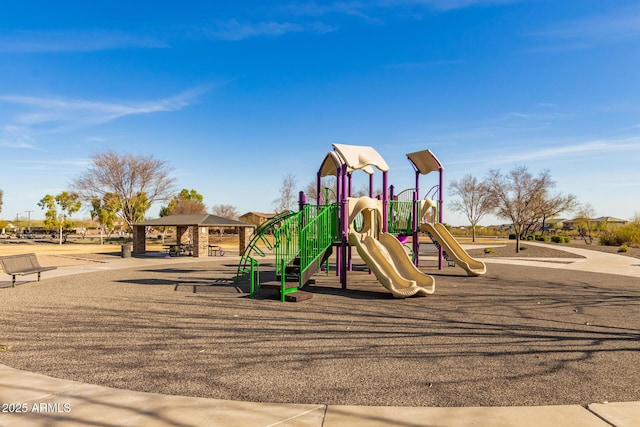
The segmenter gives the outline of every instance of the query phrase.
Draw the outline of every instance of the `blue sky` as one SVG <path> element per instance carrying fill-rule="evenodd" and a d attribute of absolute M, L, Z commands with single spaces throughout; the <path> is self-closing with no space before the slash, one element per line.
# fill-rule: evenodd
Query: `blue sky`
<path fill-rule="evenodd" d="M 635 0 L 440 0 L 167 2 L 73 1 L 26 1 L 4 3 L 0 23 L 0 189 L 5 190 L 1 219 L 44 217 L 37 203 L 42 196 L 69 189 L 70 182 L 88 167 L 90 155 L 107 148 L 137 154 L 152 154 L 172 166 L 179 188 L 197 189 L 207 206 L 230 203 L 240 211 L 271 211 L 285 174 L 294 174 L 301 190 L 311 181 L 333 142 L 375 147 L 391 167 L 389 181 L 397 190 L 412 187 L 414 174 L 404 154 L 429 148 L 445 166 L 445 184 L 468 173 L 483 179 L 491 168 L 506 172 L 523 165 L 535 174 L 548 168 L 559 192 L 575 194 L 580 202 L 592 204 L 597 214 L 628 218 L 640 211 L 640 4 Z M 445 209 L 445 222 L 466 225 L 464 217 Z M 421 179 L 424 190 L 438 181 L 433 174 Z M 147 214 L 157 218 L 158 206 Z M 445 205 L 450 196 L 445 187 Z M 489 217 L 483 223 L 499 222 Z"/>

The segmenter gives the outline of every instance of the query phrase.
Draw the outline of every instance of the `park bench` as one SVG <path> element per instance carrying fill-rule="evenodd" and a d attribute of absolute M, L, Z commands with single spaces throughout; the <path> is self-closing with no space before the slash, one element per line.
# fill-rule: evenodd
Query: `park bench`
<path fill-rule="evenodd" d="M 58 267 L 44 267 L 40 265 L 34 253 L 25 254 L 13 255 L 0 257 L 0 264 L 4 272 L 12 276 L 12 287 L 15 287 L 16 277 L 18 275 L 38 274 L 38 281 L 40 281 L 41 273 L 42 272 L 56 269 Z"/>

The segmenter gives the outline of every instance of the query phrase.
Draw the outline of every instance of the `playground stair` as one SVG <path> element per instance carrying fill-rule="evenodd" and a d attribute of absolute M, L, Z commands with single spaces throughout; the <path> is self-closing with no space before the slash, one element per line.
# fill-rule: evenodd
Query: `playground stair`
<path fill-rule="evenodd" d="M 254 297 L 256 292 L 262 288 L 276 288 L 280 290 L 280 301 L 299 301 L 309 299 L 311 294 L 305 293 L 298 295 L 299 289 L 312 280 L 311 278 L 327 260 L 333 251 L 332 245 L 337 241 L 337 204 L 325 206 L 306 206 L 299 212 L 282 215 L 271 220 L 269 225 L 256 230 L 240 261 L 236 277 L 237 283 L 248 274 L 250 269 L 259 269 L 256 265 L 257 261 L 250 255 L 265 256 L 264 252 L 256 245 L 260 242 L 269 242 L 263 236 L 268 232 L 273 232 L 274 245 L 263 245 L 275 252 L 275 272 L 261 271 L 257 274 L 251 274 L 251 296 Z"/>
<path fill-rule="evenodd" d="M 274 234 L 279 225 L 290 217 L 298 213 L 286 211 L 275 216 L 258 227 L 256 229 L 252 235 L 250 241 L 241 255 L 241 259 L 238 265 L 236 276 L 236 284 L 246 277 L 250 274 L 252 261 L 255 261 L 254 256 L 265 257 L 266 255 L 263 249 L 258 245 L 262 244 L 266 249 L 270 251 L 274 249 L 272 244 L 268 236 Z"/>

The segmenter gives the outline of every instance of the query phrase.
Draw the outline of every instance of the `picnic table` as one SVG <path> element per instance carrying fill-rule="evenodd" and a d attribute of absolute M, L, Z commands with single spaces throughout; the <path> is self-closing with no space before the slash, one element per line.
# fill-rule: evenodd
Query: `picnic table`
<path fill-rule="evenodd" d="M 224 251 L 222 247 L 218 245 L 211 245 L 211 243 L 208 247 L 208 255 L 211 256 L 224 256 Z"/>
<path fill-rule="evenodd" d="M 172 244 L 170 245 L 163 245 L 164 248 L 167 254 L 172 257 L 183 256 L 193 256 L 193 248 L 191 244 Z"/>

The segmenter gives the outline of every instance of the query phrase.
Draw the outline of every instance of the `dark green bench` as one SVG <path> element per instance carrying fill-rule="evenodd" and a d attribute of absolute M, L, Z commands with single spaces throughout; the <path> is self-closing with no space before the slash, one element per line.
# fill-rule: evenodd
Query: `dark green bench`
<path fill-rule="evenodd" d="M 57 267 L 44 267 L 40 265 L 36 257 L 35 253 L 29 253 L 27 254 L 23 254 L 0 257 L 0 264 L 4 272 L 12 276 L 12 287 L 15 287 L 17 274 L 22 276 L 37 273 L 39 282 L 41 277 L 41 272 L 57 269 Z"/>

